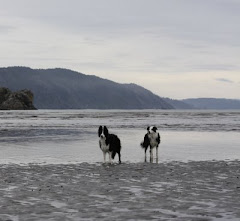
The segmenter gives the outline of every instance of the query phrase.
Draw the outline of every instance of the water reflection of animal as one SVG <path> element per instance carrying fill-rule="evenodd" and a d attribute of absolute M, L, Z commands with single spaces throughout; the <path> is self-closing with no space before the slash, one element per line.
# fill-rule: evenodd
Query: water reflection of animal
<path fill-rule="evenodd" d="M 161 141 L 160 135 L 157 131 L 157 128 L 154 126 L 152 126 L 147 128 L 147 132 L 144 137 L 144 141 L 142 141 L 140 145 L 141 145 L 142 148 L 145 148 L 145 161 L 146 159 L 146 152 L 148 148 L 149 146 L 150 148 L 150 159 L 152 162 L 153 158 L 153 148 L 157 147 L 156 148 L 156 157 L 158 160 L 158 147 Z"/>
<path fill-rule="evenodd" d="M 106 126 L 100 126 L 98 130 L 99 141 L 99 145 L 103 153 L 104 158 L 104 162 L 106 162 L 106 155 L 108 152 L 110 164 L 112 160 L 115 156 L 117 152 L 118 153 L 119 159 L 119 163 L 121 163 L 121 153 L 120 155 L 121 147 L 121 143 L 119 138 L 114 134 L 109 134 L 108 130 Z"/>

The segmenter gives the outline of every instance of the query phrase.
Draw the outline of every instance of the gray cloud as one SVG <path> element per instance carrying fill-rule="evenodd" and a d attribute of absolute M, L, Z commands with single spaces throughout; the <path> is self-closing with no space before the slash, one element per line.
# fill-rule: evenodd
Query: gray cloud
<path fill-rule="evenodd" d="M 215 64 L 203 64 L 191 65 L 190 69 L 192 69 L 200 71 L 210 71 L 208 70 L 213 71 L 233 71 L 239 68 L 240 68 L 239 66 L 231 64 L 227 64 L 217 63 Z"/>
<path fill-rule="evenodd" d="M 0 23 L 0 33 L 7 33 L 15 29 L 15 27 L 13 26 L 1 25 Z"/>
<path fill-rule="evenodd" d="M 222 82 L 229 83 L 234 83 L 232 80 L 224 78 L 216 78 L 215 80 Z"/>
<path fill-rule="evenodd" d="M 239 59 L 240 55 L 240 27 L 237 21 L 240 21 L 240 0 L 234 0 L 180 0 L 163 1 L 157 0 L 52 0 L 13 0 L 9 1 L 0 0 L 0 41 L 5 43 L 1 45 L 0 56 L 3 66 L 18 65 L 46 68 L 51 67 L 65 67 L 82 72 L 93 73 L 103 77 L 105 72 L 113 79 L 123 79 L 126 83 L 132 74 L 139 83 L 145 83 L 147 74 L 154 75 L 154 79 L 149 79 L 150 89 L 152 85 L 161 83 L 161 74 L 167 82 L 171 74 L 180 78 L 185 74 L 190 78 L 195 78 L 204 73 L 208 74 L 209 79 L 216 79 L 215 85 L 230 87 L 230 84 L 221 85 L 216 81 L 232 83 L 228 78 L 232 78 L 235 82 L 239 82 L 239 78 L 236 74 L 240 69 Z M 177 87 L 169 82 L 167 86 L 165 96 L 171 92 L 171 88 Z M 233 89 L 231 94 L 238 94 Z M 216 80 L 217 75 L 223 77 Z M 193 87 L 198 88 L 192 82 Z M 159 91 L 164 89 L 159 87 Z M 183 88 L 187 90 L 188 86 Z"/>

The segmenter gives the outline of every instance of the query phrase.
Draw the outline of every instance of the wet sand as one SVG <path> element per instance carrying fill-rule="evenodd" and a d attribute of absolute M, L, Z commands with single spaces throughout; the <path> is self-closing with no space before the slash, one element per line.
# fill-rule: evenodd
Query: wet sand
<path fill-rule="evenodd" d="M 83 163 L 77 164 L 38 165 L 34 164 L 22 165 L 0 165 L 0 220 L 25 220 L 139 220 L 170 220 L 185 221 L 192 220 L 197 221 L 220 220 L 240 220 L 240 161 L 201 161 L 185 163 L 174 162 L 154 164 L 148 163 L 124 163 L 120 165 L 116 164 L 111 165 L 102 163 L 92 164 Z"/>

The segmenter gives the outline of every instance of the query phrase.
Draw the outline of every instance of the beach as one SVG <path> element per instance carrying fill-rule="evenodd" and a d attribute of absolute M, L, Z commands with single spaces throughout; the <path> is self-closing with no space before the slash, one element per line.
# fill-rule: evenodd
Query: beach
<path fill-rule="evenodd" d="M 180 221 L 195 220 L 203 221 L 214 220 L 240 220 L 240 161 L 196 161 L 187 163 L 179 162 L 157 163 L 139 163 L 105 164 L 101 163 L 91 164 L 86 163 L 74 164 L 61 164 L 43 165 L 33 164 L 23 165 L 9 164 L 0 166 L 0 193 L 1 197 L 0 214 L 0 220 L 70 220 L 176 220 Z"/>
<path fill-rule="evenodd" d="M 239 147 L 240 139 L 240 111 L 179 111 L 157 110 L 128 111 L 118 110 L 39 110 L 37 111 L 1 111 L 0 119 L 0 221 L 69 220 L 163 220 L 190 221 L 240 221 L 240 165 L 240 151 Z M 99 125 L 107 125 L 110 132 L 116 134 L 121 139 L 122 149 L 122 164 L 118 165 L 116 157 L 113 164 L 103 163 L 103 156 L 99 146 L 97 132 Z M 149 150 L 147 154 L 147 162 L 144 162 L 144 151 L 140 146 L 148 125 L 156 125 L 161 136 L 161 143 L 159 147 L 159 155 L 157 164 L 154 150 L 154 163 L 149 163 Z"/>

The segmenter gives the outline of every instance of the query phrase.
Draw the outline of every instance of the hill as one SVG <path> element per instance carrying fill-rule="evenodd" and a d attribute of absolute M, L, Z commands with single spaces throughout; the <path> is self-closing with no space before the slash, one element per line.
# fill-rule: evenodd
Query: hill
<path fill-rule="evenodd" d="M 34 106 L 39 109 L 173 109 L 173 106 L 161 98 L 150 91 L 140 86 L 133 84 L 121 84 L 91 75 L 87 75 L 66 69 L 62 69 L 58 68 L 54 69 L 33 69 L 26 67 L 9 67 L 7 68 L 0 68 L 0 87 L 6 87 L 14 91 L 25 89 L 31 90 L 34 95 Z"/>
<path fill-rule="evenodd" d="M 186 99 L 182 100 L 183 102 L 193 106 L 196 109 L 217 109 L 240 109 L 240 100 L 234 99 L 228 99 L 206 98 L 193 98 L 189 99 Z"/>
<path fill-rule="evenodd" d="M 183 109 L 181 110 L 188 109 L 195 109 L 194 106 L 183 101 L 169 98 L 162 98 L 164 101 L 168 103 L 174 107 L 174 109 Z"/>

